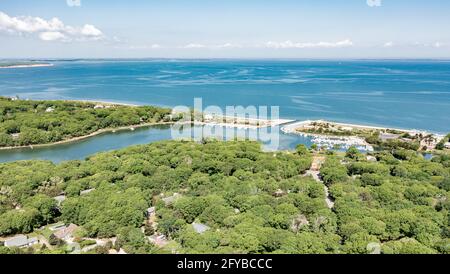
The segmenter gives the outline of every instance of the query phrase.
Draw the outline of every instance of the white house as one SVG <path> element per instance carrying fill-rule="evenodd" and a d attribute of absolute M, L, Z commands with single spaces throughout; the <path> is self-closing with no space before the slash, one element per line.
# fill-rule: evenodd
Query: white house
<path fill-rule="evenodd" d="M 197 233 L 201 234 L 205 232 L 211 228 L 206 225 L 199 223 L 192 223 L 192 225 L 194 229 Z"/>
<path fill-rule="evenodd" d="M 94 188 L 90 189 L 88 189 L 86 190 L 80 191 L 80 195 L 84 195 L 88 194 L 96 189 Z"/>
<path fill-rule="evenodd" d="M 49 113 L 54 111 L 55 109 L 52 107 L 48 107 L 45 112 Z"/>
<path fill-rule="evenodd" d="M 151 217 L 151 216 L 155 215 L 156 211 L 156 208 L 155 207 L 151 207 L 147 209 L 146 213 L 147 217 Z"/>
<path fill-rule="evenodd" d="M 164 201 L 165 205 L 169 205 L 174 203 L 178 198 L 180 198 L 181 195 L 177 193 L 172 194 L 174 195 L 161 199 Z"/>

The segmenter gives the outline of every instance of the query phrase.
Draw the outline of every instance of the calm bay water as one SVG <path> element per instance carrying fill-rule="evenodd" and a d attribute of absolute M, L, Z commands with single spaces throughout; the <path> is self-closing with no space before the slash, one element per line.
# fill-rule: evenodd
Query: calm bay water
<path fill-rule="evenodd" d="M 138 104 L 148 104 L 172 107 L 179 105 L 192 106 L 194 97 L 203 97 L 203 106 L 216 105 L 223 107 L 229 105 L 280 106 L 280 118 L 300 120 L 311 119 L 326 119 L 335 121 L 403 128 L 423 129 L 441 133 L 450 132 L 450 61 L 313 61 L 173 60 L 124 60 L 118 61 L 81 60 L 77 61 L 56 61 L 54 67 L 0 70 L 0 95 L 34 99 L 74 99 L 107 101 Z M 169 130 L 148 129 L 141 131 L 107 134 L 77 143 L 42 149 L 0 152 L 0 161 L 9 161 L 21 159 L 38 158 L 56 160 L 79 159 L 96 152 L 170 138 Z M 291 142 L 307 142 L 307 140 L 298 140 L 293 136 L 287 136 L 282 147 L 296 146 Z"/>
<path fill-rule="evenodd" d="M 57 145 L 46 147 L 42 147 L 31 149 L 27 148 L 23 149 L 6 150 L 0 151 L 0 163 L 20 160 L 39 159 L 50 160 L 56 163 L 69 160 L 80 160 L 84 159 L 90 155 L 100 152 L 113 150 L 127 147 L 132 145 L 145 144 L 157 141 L 172 139 L 171 130 L 171 126 L 167 125 L 160 125 L 143 128 L 139 128 L 133 131 L 127 130 L 116 132 L 105 133 L 94 137 L 71 143 Z M 265 129 L 261 131 L 240 129 L 241 130 L 234 129 L 232 134 L 227 135 L 225 130 L 219 130 L 215 131 L 208 127 L 198 126 L 190 130 L 185 131 L 185 137 L 194 137 L 194 130 L 202 130 L 206 136 L 212 137 L 207 132 L 212 132 L 215 139 L 232 140 L 236 137 L 239 137 L 262 142 L 262 148 L 269 151 L 274 150 L 292 150 L 300 143 L 308 146 L 312 144 L 310 138 L 293 135 L 289 135 L 279 132 L 279 140 L 276 142 L 270 142 L 270 129 L 265 133 Z"/>

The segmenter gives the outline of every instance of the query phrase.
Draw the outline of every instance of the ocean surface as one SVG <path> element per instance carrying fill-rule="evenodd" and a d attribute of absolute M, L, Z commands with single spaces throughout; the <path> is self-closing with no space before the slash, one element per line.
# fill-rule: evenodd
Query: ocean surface
<path fill-rule="evenodd" d="M 280 106 L 280 118 L 297 120 L 316 119 L 410 129 L 421 129 L 439 133 L 450 133 L 450 61 L 417 61 L 413 60 L 393 61 L 327 61 L 235 60 L 74 60 L 70 61 L 52 61 L 53 67 L 9 69 L 0 70 L 0 96 L 18 96 L 23 99 L 73 99 L 106 101 L 144 105 L 155 105 L 171 107 L 180 105 L 193 106 L 194 98 L 202 98 L 204 107 L 209 105 L 226 106 Z M 123 133 L 109 134 L 95 137 L 91 140 L 83 141 L 82 146 L 93 146 L 80 156 L 99 151 L 99 145 L 91 142 L 101 142 L 100 151 L 117 148 L 125 145 L 149 142 L 158 139 L 166 139 L 164 131 L 158 130 L 151 136 L 139 137 L 141 132 L 128 132 L 126 141 L 120 139 Z M 61 150 L 48 149 L 48 155 L 61 154 L 58 158 L 65 160 L 75 158 L 67 148 L 80 148 L 80 143 L 62 146 Z M 40 154 L 18 157 L 23 151 L 0 153 L 0 161 L 28 158 L 47 158 Z"/>

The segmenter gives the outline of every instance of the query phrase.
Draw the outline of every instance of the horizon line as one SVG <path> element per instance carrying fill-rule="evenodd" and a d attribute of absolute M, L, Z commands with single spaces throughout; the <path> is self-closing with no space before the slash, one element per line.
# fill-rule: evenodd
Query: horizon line
<path fill-rule="evenodd" d="M 301 58 L 291 57 L 287 58 L 265 57 L 195 57 L 59 57 L 55 58 L 51 57 L 34 58 L 30 57 L 9 57 L 5 58 L 0 56 L 0 61 L 12 60 L 15 61 L 66 61 L 87 60 L 263 60 L 286 61 L 328 61 L 326 60 L 335 61 L 390 61 L 388 60 L 403 61 L 450 61 L 450 57 L 434 58 L 425 58 L 415 57 L 413 58 L 407 57 L 373 58 L 340 58 L 336 57 L 328 58 Z"/>

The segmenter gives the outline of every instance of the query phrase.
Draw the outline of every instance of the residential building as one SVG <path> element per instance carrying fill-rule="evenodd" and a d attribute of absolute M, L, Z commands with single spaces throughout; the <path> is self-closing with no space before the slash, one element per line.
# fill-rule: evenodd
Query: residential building
<path fill-rule="evenodd" d="M 199 223 L 192 223 L 192 225 L 194 229 L 197 233 L 201 234 L 205 232 L 211 228 L 206 225 Z"/>
<path fill-rule="evenodd" d="M 4 241 L 4 246 L 7 247 L 24 247 L 31 246 L 38 243 L 39 242 L 37 238 L 36 237 L 30 238 L 24 235 L 19 235 L 8 239 Z"/>

